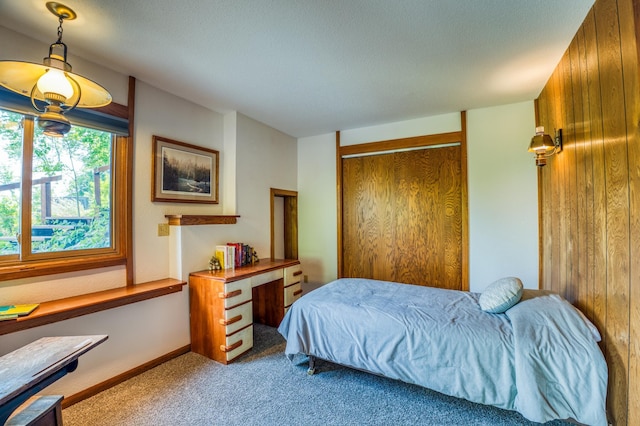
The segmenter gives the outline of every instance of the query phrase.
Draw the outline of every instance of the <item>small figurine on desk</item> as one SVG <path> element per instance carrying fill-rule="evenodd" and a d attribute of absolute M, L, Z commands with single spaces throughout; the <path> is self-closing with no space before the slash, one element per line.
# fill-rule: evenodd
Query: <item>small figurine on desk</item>
<path fill-rule="evenodd" d="M 223 269 L 222 268 L 219 259 L 214 256 L 212 256 L 209 262 L 209 270 L 211 271 L 215 271 Z"/>
<path fill-rule="evenodd" d="M 252 265 L 259 262 L 259 258 L 257 253 L 252 247 L 251 250 L 251 263 Z"/>

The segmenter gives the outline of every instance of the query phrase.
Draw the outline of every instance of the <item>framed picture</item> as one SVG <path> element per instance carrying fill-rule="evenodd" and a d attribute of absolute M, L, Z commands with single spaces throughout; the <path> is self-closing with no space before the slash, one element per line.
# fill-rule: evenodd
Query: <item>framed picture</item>
<path fill-rule="evenodd" d="M 152 182 L 152 201 L 190 203 L 218 203 L 218 182 L 219 152 L 217 151 L 153 135 L 152 167 L 153 171 Z"/>

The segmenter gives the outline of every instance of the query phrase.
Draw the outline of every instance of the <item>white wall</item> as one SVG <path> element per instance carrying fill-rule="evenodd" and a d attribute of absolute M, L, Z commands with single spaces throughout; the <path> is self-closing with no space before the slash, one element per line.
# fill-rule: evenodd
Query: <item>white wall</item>
<path fill-rule="evenodd" d="M 335 134 L 331 133 L 312 137 L 298 139 L 298 212 L 299 256 L 303 272 L 308 277 L 309 283 L 303 285 L 303 290 L 307 291 L 336 278 L 337 270 L 337 214 Z"/>
<path fill-rule="evenodd" d="M 134 196 L 133 213 L 134 219 L 135 281 L 139 283 L 171 276 L 169 267 L 170 261 L 170 238 L 157 236 L 157 224 L 167 222 L 165 214 L 222 214 L 223 205 L 150 202 L 152 166 L 152 136 L 156 135 L 191 144 L 217 150 L 223 155 L 223 116 L 162 91 L 142 82 L 136 82 L 136 92 L 134 175 Z M 224 176 L 220 175 L 220 188 L 224 188 Z M 220 199 L 224 200 L 224 194 L 221 190 Z M 182 278 L 176 275 L 171 278 Z"/>
<path fill-rule="evenodd" d="M 534 163 L 526 148 L 534 130 L 533 102 L 467 111 L 469 193 L 470 291 L 481 291 L 494 280 L 507 275 L 519 276 L 527 288 L 537 288 L 537 177 Z M 317 286 L 337 277 L 337 234 L 335 134 L 330 134 L 298 139 L 298 158 L 300 259 L 309 281 Z M 460 114 L 456 113 L 392 123 L 385 125 L 341 131 L 341 145 L 348 145 L 461 130 Z"/>
<path fill-rule="evenodd" d="M 529 142 L 535 131 L 535 118 L 533 101 L 469 111 L 467 117 L 469 131 L 468 140 L 468 163 L 470 271 L 470 289 L 481 292 L 488 284 L 503 276 L 518 276 L 527 288 L 538 288 L 538 222 L 537 173 L 534 158 L 527 150 Z"/>
<path fill-rule="evenodd" d="M 270 188 L 297 191 L 297 143 L 296 139 L 238 113 L 237 174 L 237 193 L 242 195 L 238 201 L 238 213 L 241 217 L 241 238 L 255 248 L 261 258 L 270 256 Z"/>
<path fill-rule="evenodd" d="M 262 257 L 269 256 L 269 187 L 297 190 L 297 144 L 295 139 L 240 114 L 230 113 L 224 116 L 158 89 L 138 80 L 136 90 L 133 215 L 134 273 L 136 283 L 169 277 L 187 279 L 189 272 L 206 268 L 214 246 L 229 241 L 241 241 L 255 245 Z M 81 357 L 78 370 L 55 383 L 46 391 L 71 395 L 190 343 L 188 301 L 188 287 L 181 292 L 0 337 L 0 356 L 44 336 L 84 334 L 109 334 L 107 341 Z M 151 163 L 152 135 L 158 135 L 188 143 L 220 150 L 220 205 L 203 205 L 151 202 Z M 61 275 L 0 282 L 0 304 L 41 302 L 125 285 L 124 268 L 117 267 Z M 0 27 L 0 50 L 2 58 L 40 62 L 49 46 Z M 170 237 L 157 237 L 157 224 L 166 222 L 165 214 L 236 214 L 242 215 L 237 225 L 218 225 L 171 227 Z M 73 57 L 74 70 L 94 79 L 109 89 L 116 102 L 126 104 L 128 77 Z M 236 171 L 242 175 L 236 180 Z"/>
<path fill-rule="evenodd" d="M 414 119 L 362 128 L 342 130 L 340 140 L 342 146 L 389 140 L 425 135 L 453 132 L 461 130 L 460 113 L 451 113 L 434 116 Z"/>

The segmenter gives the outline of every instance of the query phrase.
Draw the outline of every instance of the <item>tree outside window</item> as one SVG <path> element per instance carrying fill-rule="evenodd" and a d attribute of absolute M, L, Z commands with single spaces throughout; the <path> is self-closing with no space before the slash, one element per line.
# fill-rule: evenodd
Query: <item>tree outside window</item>
<path fill-rule="evenodd" d="M 114 191 L 116 187 L 114 161 L 116 150 L 116 137 L 111 133 L 74 125 L 69 133 L 62 138 L 46 137 L 34 122 L 33 117 L 0 109 L 0 265 L 4 262 L 12 263 L 83 256 L 84 254 L 117 253 L 114 241 Z"/>

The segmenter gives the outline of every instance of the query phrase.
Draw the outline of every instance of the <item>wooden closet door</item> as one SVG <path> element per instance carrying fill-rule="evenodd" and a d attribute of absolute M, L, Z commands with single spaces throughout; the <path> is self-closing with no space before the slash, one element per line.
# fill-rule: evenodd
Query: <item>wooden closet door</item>
<path fill-rule="evenodd" d="M 462 199 L 461 176 L 461 147 L 459 145 L 342 159 L 343 188 L 342 249 L 344 277 L 362 277 L 452 289 L 462 289 Z"/>

